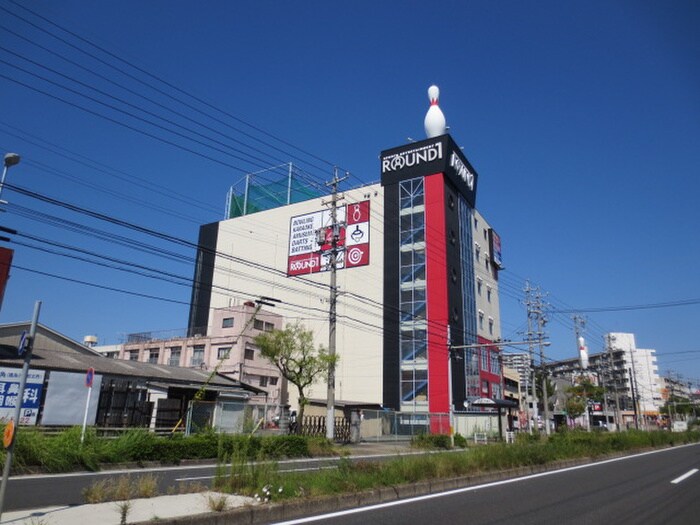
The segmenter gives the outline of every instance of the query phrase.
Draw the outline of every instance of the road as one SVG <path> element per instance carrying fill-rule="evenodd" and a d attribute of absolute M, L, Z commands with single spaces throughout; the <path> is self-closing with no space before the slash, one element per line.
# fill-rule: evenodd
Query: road
<path fill-rule="evenodd" d="M 143 468 L 94 472 L 83 472 L 60 474 L 47 474 L 12 476 L 9 481 L 3 511 L 30 509 L 56 505 L 77 505 L 86 503 L 82 493 L 84 489 L 102 480 L 118 478 L 125 475 L 134 478 L 147 475 L 154 476 L 157 480 L 160 494 L 167 494 L 169 490 L 182 484 L 197 484 L 209 487 L 216 474 L 217 467 L 213 464 L 201 465 Z M 339 461 L 339 457 L 277 461 L 277 465 L 279 472 L 292 471 L 316 470 L 324 468 L 332 468 Z M 357 454 L 350 457 L 350 461 L 380 461 L 396 457 L 397 450 L 386 453 L 374 453 L 370 455 Z M 401 453 L 410 454 L 404 446 Z"/>
<path fill-rule="evenodd" d="M 325 516 L 289 521 L 286 525 L 306 523 L 342 525 L 365 525 L 370 522 L 388 525 L 446 523 L 539 525 L 545 523 L 590 524 L 624 524 L 667 525 L 700 523 L 700 471 L 700 446 L 694 445 L 661 450 L 589 465 L 518 478 L 416 498 L 341 512 Z"/>

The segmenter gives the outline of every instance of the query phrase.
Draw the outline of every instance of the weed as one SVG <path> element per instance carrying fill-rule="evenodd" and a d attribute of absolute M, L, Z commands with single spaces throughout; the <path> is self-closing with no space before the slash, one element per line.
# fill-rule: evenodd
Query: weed
<path fill-rule="evenodd" d="M 214 494 L 210 493 L 206 495 L 207 500 L 207 504 L 210 510 L 214 512 L 223 512 L 229 508 L 229 502 L 227 496 L 224 494 L 218 493 Z"/>
<path fill-rule="evenodd" d="M 136 497 L 141 498 L 150 498 L 154 497 L 158 495 L 158 477 L 154 475 L 150 474 L 146 474 L 138 477 L 135 490 L 136 492 Z"/>
<path fill-rule="evenodd" d="M 132 502 L 127 500 L 128 501 L 121 501 L 116 504 L 118 510 L 120 515 L 120 525 L 127 525 L 127 518 L 132 506 Z"/>
<path fill-rule="evenodd" d="M 95 482 L 83 489 L 82 494 L 85 502 L 89 504 L 105 502 L 109 499 L 109 493 L 108 480 L 104 479 Z"/>

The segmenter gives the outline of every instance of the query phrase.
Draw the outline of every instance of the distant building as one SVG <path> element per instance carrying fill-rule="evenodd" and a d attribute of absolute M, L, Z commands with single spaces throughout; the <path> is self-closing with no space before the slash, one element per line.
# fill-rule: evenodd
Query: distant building
<path fill-rule="evenodd" d="M 226 423 L 230 429 L 244 414 L 243 408 L 260 390 L 226 377 L 199 369 L 178 368 L 147 362 L 126 362 L 106 358 L 98 352 L 71 339 L 39 323 L 34 340 L 32 357 L 20 415 L 20 424 L 68 426 L 83 424 L 88 392 L 86 383 L 88 370 L 92 369 L 92 386 L 87 423 L 101 427 L 143 427 L 155 429 L 167 429 L 184 428 L 190 403 L 199 391 L 203 392 L 202 399 L 209 411 L 201 417 L 208 418 L 208 424 L 216 424 L 215 412 L 226 415 L 227 419 L 219 417 L 219 423 Z M 18 399 L 18 387 L 24 358 L 18 355 L 17 347 L 24 331 L 29 332 L 29 322 L 0 325 L 0 420 L 11 418 Z M 236 405 L 234 410 L 223 411 L 224 402 L 228 406 Z"/>
<path fill-rule="evenodd" d="M 241 305 L 214 309 L 208 326 L 202 327 L 192 336 L 157 337 L 150 333 L 132 334 L 125 343 L 118 345 L 93 347 L 97 352 L 123 360 L 190 368 L 206 371 L 217 369 L 218 373 L 263 390 L 261 402 L 267 401 L 270 405 L 287 405 L 286 384 L 277 367 L 261 356 L 252 339 L 260 333 L 282 328 L 283 319 L 280 315 L 262 310 L 258 311 L 253 318 L 257 306 L 252 302 Z"/>
<path fill-rule="evenodd" d="M 576 377 L 587 376 L 592 383 L 604 387 L 608 393 L 606 400 L 609 410 L 607 416 L 610 422 L 614 410 L 619 410 L 620 424 L 627 425 L 650 423 L 658 418 L 659 410 L 663 403 L 655 351 L 636 348 L 634 334 L 624 333 L 611 333 L 604 336 L 608 347 L 605 352 L 589 355 L 588 369 L 582 370 L 579 357 L 547 363 L 546 367 L 552 378 L 566 378 L 572 385 Z M 597 411 L 599 416 L 603 417 L 602 411 Z M 638 418 L 635 423 L 635 414 Z"/>

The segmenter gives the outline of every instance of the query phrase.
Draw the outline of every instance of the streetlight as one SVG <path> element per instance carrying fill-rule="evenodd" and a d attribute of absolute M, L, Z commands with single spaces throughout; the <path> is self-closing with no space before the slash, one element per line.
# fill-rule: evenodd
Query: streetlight
<path fill-rule="evenodd" d="M 6 153 L 4 157 L 4 164 L 2 176 L 0 180 L 0 197 L 4 186 L 8 168 L 17 164 L 20 162 L 20 155 L 13 153 Z M 7 202 L 0 199 L 0 204 L 7 204 Z"/>

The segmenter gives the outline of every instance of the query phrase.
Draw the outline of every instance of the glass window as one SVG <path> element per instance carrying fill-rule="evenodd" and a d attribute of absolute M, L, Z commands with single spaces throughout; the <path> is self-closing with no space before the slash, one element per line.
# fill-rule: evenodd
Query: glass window
<path fill-rule="evenodd" d="M 255 319 L 254 322 L 253 327 L 254 325 L 254 329 L 260 330 L 264 330 L 264 323 L 263 321 L 259 319 Z"/>
<path fill-rule="evenodd" d="M 499 355 L 496 350 L 490 350 L 490 370 L 492 374 L 500 375 L 500 364 Z"/>
<path fill-rule="evenodd" d="M 157 364 L 158 363 L 159 355 L 159 349 L 149 349 L 148 354 L 148 362 L 153 364 Z"/>
<path fill-rule="evenodd" d="M 427 371 L 425 370 L 406 369 L 401 371 L 401 397 L 403 402 L 410 402 L 423 403 L 427 402 L 428 397 L 427 386 Z"/>
<path fill-rule="evenodd" d="M 268 377 L 266 376 L 260 376 L 259 385 L 259 386 L 264 387 L 266 387 L 268 384 Z"/>
<path fill-rule="evenodd" d="M 254 360 L 255 356 L 255 353 L 254 348 L 250 347 L 251 346 L 246 346 L 244 352 L 244 359 L 247 360 Z"/>
<path fill-rule="evenodd" d="M 217 357 L 219 360 L 228 358 L 229 355 L 232 347 L 228 346 L 226 347 L 219 347 L 217 350 Z"/>
<path fill-rule="evenodd" d="M 487 300 L 490 304 L 491 300 L 491 291 L 492 291 L 490 286 L 487 286 Z"/>
<path fill-rule="evenodd" d="M 269 376 L 269 383 L 272 387 L 273 386 L 277 385 L 278 381 L 278 378 L 276 377 L 271 376 L 270 378 Z"/>
<path fill-rule="evenodd" d="M 489 371 L 488 360 L 488 356 L 489 352 L 486 348 L 482 348 L 480 349 L 481 353 L 481 369 L 485 371 Z"/>
<path fill-rule="evenodd" d="M 426 331 L 422 329 L 417 329 L 413 330 L 401 330 L 401 343 L 402 360 L 407 361 L 422 360 L 426 359 L 427 353 Z"/>
<path fill-rule="evenodd" d="M 204 355 L 205 345 L 195 345 L 193 348 L 192 358 L 191 362 L 191 366 L 201 366 L 204 362 Z"/>
<path fill-rule="evenodd" d="M 229 317 L 227 318 L 223 318 L 222 323 L 222 328 L 232 328 L 234 325 L 234 319 L 233 317 Z"/>
<path fill-rule="evenodd" d="M 169 365 L 172 366 L 179 366 L 180 364 L 181 348 L 182 347 L 178 346 L 176 347 L 172 347 L 170 348 L 170 352 Z"/>

